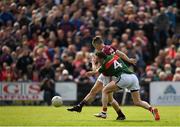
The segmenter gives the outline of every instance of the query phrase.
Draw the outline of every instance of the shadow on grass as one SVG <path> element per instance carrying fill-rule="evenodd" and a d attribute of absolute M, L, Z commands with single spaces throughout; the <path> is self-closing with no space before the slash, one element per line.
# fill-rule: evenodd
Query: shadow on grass
<path fill-rule="evenodd" d="M 130 122 L 134 123 L 141 122 L 154 122 L 154 120 L 123 120 L 125 121 L 117 120 L 112 120 L 115 122 Z"/>
<path fill-rule="evenodd" d="M 53 121 L 56 122 L 62 121 L 65 122 L 103 122 L 101 121 L 106 122 L 125 122 L 132 123 L 130 122 L 135 123 L 140 122 L 138 123 L 143 122 L 154 122 L 154 120 L 123 120 L 125 121 L 119 120 L 114 120 L 102 119 L 99 119 L 95 120 L 63 120 Z"/>

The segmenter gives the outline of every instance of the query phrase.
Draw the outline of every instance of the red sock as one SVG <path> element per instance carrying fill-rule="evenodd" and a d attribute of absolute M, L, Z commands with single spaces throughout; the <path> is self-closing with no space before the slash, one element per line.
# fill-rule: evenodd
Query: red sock
<path fill-rule="evenodd" d="M 103 108 L 103 112 L 107 112 L 107 108 Z"/>

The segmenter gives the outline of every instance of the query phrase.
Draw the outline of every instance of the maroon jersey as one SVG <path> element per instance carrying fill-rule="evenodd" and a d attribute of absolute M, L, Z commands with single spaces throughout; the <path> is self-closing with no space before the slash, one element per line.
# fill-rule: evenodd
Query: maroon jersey
<path fill-rule="evenodd" d="M 116 49 L 109 45 L 105 45 L 102 50 L 103 53 L 107 55 L 110 55 L 115 54 L 116 50 Z"/>

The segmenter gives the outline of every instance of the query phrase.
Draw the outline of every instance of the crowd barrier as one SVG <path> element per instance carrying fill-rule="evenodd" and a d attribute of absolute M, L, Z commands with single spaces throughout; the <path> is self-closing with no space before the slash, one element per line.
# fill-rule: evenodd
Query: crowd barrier
<path fill-rule="evenodd" d="M 40 82 L 0 82 L 0 100 L 4 101 L 19 100 L 35 100 L 39 101 L 43 100 L 43 91 L 40 91 Z M 77 87 L 76 83 L 72 82 L 56 82 L 56 86 L 55 88 L 57 93 L 59 93 L 62 97 L 64 102 L 65 101 L 76 101 L 77 99 Z"/>
<path fill-rule="evenodd" d="M 152 82 L 150 85 L 150 103 L 153 105 L 180 105 L 180 82 L 164 82 L 160 81 L 162 82 Z"/>

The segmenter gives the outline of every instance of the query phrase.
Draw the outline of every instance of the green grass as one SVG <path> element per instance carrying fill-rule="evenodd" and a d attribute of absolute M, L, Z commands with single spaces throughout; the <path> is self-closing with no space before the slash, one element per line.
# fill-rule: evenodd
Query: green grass
<path fill-rule="evenodd" d="M 92 114 L 97 113 L 100 111 L 101 107 L 84 107 L 83 111 L 80 113 L 73 112 L 69 112 L 65 109 L 68 107 L 60 107 L 60 108 L 41 106 L 1 106 L 0 109 L 0 126 L 180 126 L 180 106 L 168 106 L 158 107 L 161 116 L 161 120 L 159 121 L 154 121 L 152 115 L 147 111 L 141 108 L 133 106 L 123 106 L 122 109 L 123 111 L 126 115 L 127 119 L 124 121 L 117 121 L 115 120 L 117 116 L 115 112 L 112 108 L 113 107 L 109 107 L 108 112 L 108 118 L 106 119 L 95 118 Z"/>

